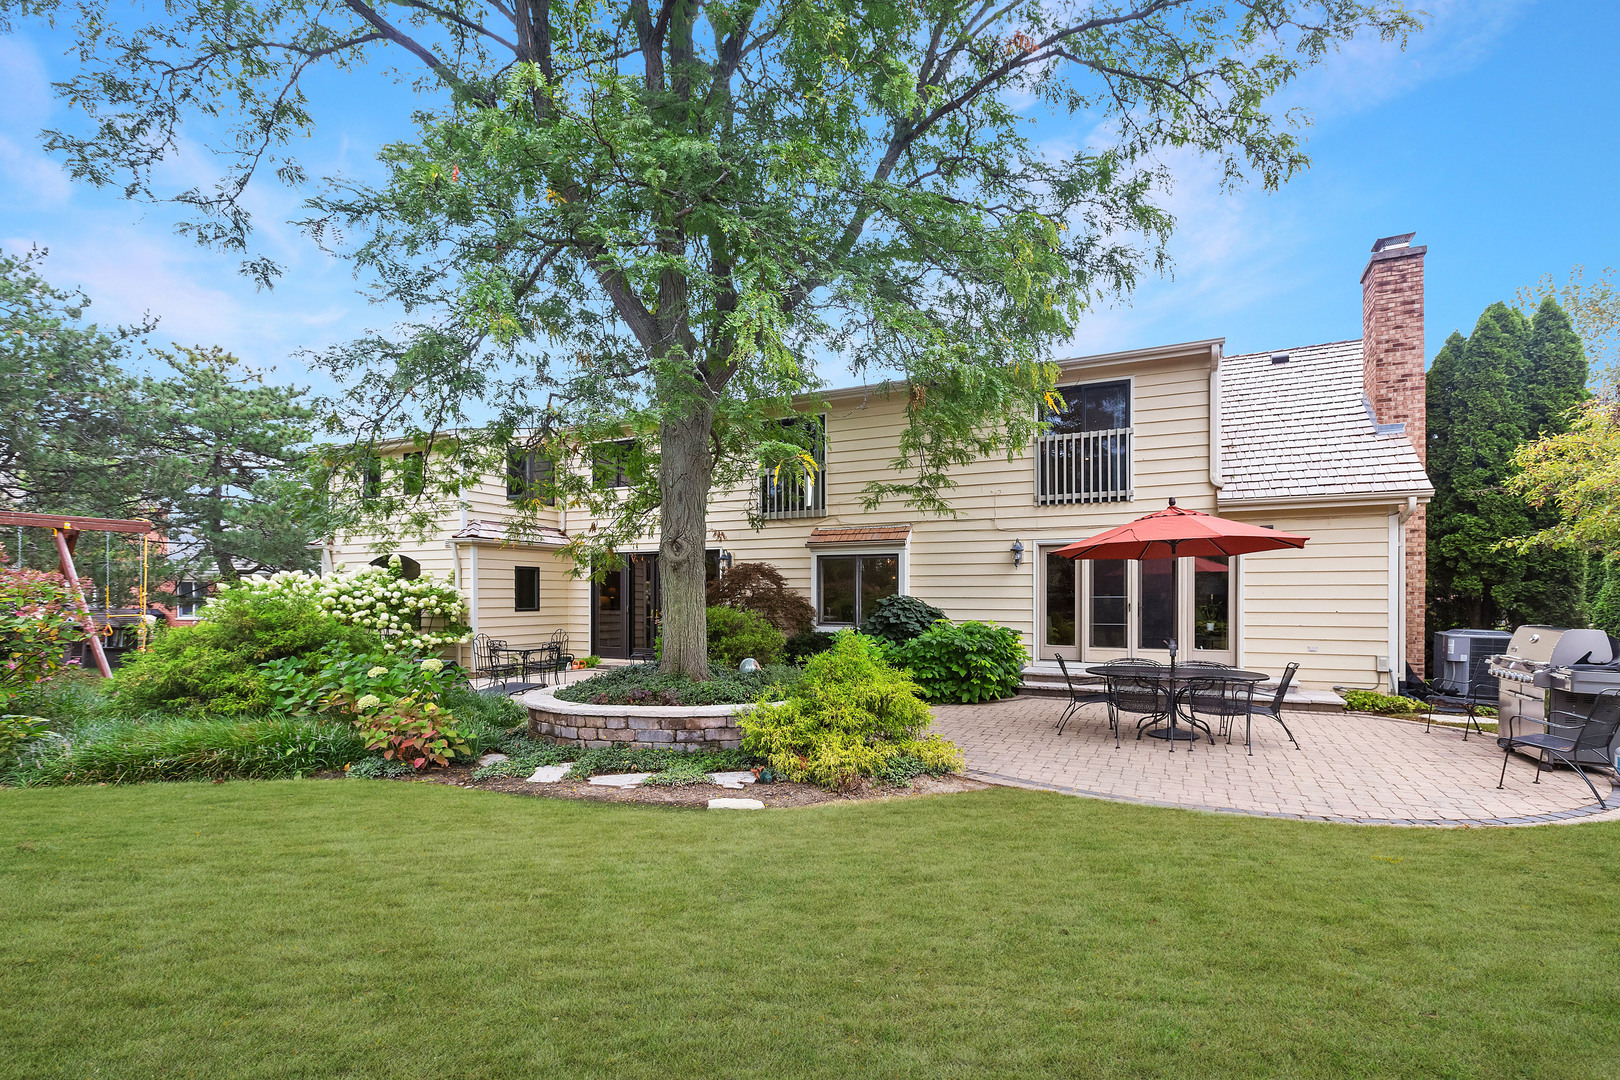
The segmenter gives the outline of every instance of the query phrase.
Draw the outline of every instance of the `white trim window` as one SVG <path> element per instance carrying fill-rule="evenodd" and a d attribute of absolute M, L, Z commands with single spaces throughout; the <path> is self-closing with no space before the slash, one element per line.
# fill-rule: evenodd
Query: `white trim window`
<path fill-rule="evenodd" d="M 175 583 L 176 604 L 176 616 L 180 618 L 195 618 L 199 608 L 206 603 L 206 583 L 193 580 L 182 580 Z"/>
<path fill-rule="evenodd" d="M 818 627 L 832 629 L 858 626 L 869 616 L 877 601 L 888 596 L 906 594 L 904 549 L 820 552 L 815 557 L 814 588 Z"/>
<path fill-rule="evenodd" d="M 1035 501 L 1039 505 L 1128 501 L 1133 497 L 1132 446 L 1133 442 L 1134 380 L 1129 378 L 1058 387 L 1055 392 L 1065 402 L 1062 411 L 1049 411 L 1042 417 L 1049 425 L 1048 433 L 1037 438 L 1034 449 Z"/>

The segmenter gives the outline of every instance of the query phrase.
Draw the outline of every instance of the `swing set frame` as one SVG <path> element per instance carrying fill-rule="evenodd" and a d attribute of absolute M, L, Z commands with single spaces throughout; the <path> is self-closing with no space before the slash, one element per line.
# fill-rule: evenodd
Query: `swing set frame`
<path fill-rule="evenodd" d="M 111 671 L 101 643 L 101 630 L 97 628 L 76 570 L 73 557 L 80 533 L 87 530 L 111 533 L 139 534 L 142 538 L 142 556 L 139 589 L 139 605 L 142 616 L 142 648 L 145 642 L 144 617 L 147 605 L 148 582 L 147 569 L 149 547 L 155 527 L 150 521 L 131 519 L 109 519 L 0 511 L 0 526 L 47 528 L 52 531 L 59 558 L 59 569 L 71 587 L 98 670 L 103 677 L 110 677 Z"/>

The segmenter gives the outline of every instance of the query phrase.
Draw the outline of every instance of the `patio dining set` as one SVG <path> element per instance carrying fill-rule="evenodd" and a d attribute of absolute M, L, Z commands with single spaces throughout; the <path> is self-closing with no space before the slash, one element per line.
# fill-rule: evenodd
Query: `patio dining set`
<path fill-rule="evenodd" d="M 506 695 L 549 685 L 549 679 L 571 669 L 576 658 L 569 650 L 569 634 L 563 630 L 556 630 L 547 643 L 536 647 L 519 649 L 509 647 L 506 641 L 478 633 L 473 640 L 473 678 L 490 680 L 485 691 Z"/>
<path fill-rule="evenodd" d="M 1168 664 L 1145 658 L 1120 658 L 1085 668 L 1085 672 L 1103 681 L 1101 687 L 1077 685 L 1063 657 L 1056 657 L 1069 689 L 1069 703 L 1056 725 L 1059 735 L 1082 706 L 1097 704 L 1107 705 L 1109 724 L 1119 747 L 1125 725 L 1133 721 L 1138 741 L 1145 735 L 1166 741 L 1173 753 L 1178 740 L 1185 742 L 1190 752 L 1203 734 L 1212 743 L 1221 735 L 1230 744 L 1239 720 L 1244 724 L 1244 748 L 1253 755 L 1253 721 L 1256 716 L 1277 722 L 1297 750 L 1301 747 L 1282 717 L 1282 703 L 1300 665 L 1290 662 L 1269 699 L 1256 699 L 1256 688 L 1271 677 L 1266 674 L 1212 661 L 1173 661 Z"/>

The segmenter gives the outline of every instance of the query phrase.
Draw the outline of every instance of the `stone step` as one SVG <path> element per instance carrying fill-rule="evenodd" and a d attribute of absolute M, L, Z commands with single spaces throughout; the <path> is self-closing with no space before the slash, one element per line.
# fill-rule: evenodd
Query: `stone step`
<path fill-rule="evenodd" d="M 1069 692 L 1067 683 L 1057 665 L 1026 666 L 1023 670 L 1019 694 L 1025 696 L 1066 698 Z M 1345 705 L 1344 698 L 1331 691 L 1292 686 L 1285 700 L 1285 708 L 1296 711 L 1343 712 Z M 1103 688 L 1103 680 L 1085 673 L 1083 668 L 1070 667 L 1076 689 L 1095 690 Z M 1273 684 L 1260 684 L 1256 691 L 1257 698 L 1265 698 L 1274 693 L 1276 688 Z"/>

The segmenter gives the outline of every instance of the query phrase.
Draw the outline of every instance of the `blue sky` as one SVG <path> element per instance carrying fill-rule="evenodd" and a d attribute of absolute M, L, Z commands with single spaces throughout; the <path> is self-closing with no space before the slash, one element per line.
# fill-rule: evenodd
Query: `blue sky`
<path fill-rule="evenodd" d="M 1620 4 L 1567 0 L 1425 0 L 1431 26 L 1404 51 L 1360 41 L 1305 77 L 1288 96 L 1315 116 L 1307 137 L 1313 167 L 1275 194 L 1253 187 L 1223 194 L 1209 165 L 1192 158 L 1171 160 L 1179 179 L 1167 199 L 1178 220 L 1172 277 L 1147 279 L 1128 302 L 1088 315 L 1069 351 L 1078 354 L 1224 336 L 1229 354 L 1360 337 L 1359 277 L 1374 237 L 1415 230 L 1427 257 L 1427 332 L 1430 357 L 1454 327 L 1467 332 L 1483 306 L 1550 272 L 1562 280 L 1574 263 L 1596 270 L 1620 261 L 1620 142 L 1617 138 L 1612 46 L 1620 37 Z M 368 305 L 343 264 L 329 259 L 285 223 L 298 209 L 295 196 L 267 186 L 253 196 L 261 243 L 289 267 L 285 282 L 266 294 L 235 274 L 235 257 L 203 250 L 173 233 L 170 213 L 72 184 L 38 148 L 38 131 L 71 119 L 47 85 L 71 72 L 62 37 L 24 29 L 0 42 L 0 244 L 10 251 L 35 244 L 50 248 L 47 277 L 90 292 L 97 320 L 123 323 L 149 312 L 161 318 L 157 340 L 222 345 L 287 379 L 304 375 L 295 354 L 389 324 L 392 313 Z M 409 134 L 404 91 L 378 90 L 369 78 L 364 93 L 329 83 L 317 94 L 321 134 L 300 152 L 312 175 L 372 175 L 371 155 L 380 142 Z M 171 177 L 207 177 L 206 153 L 194 150 L 173 166 Z M 1042 120 L 1038 136 L 1061 145 L 1086 135 Z"/>

